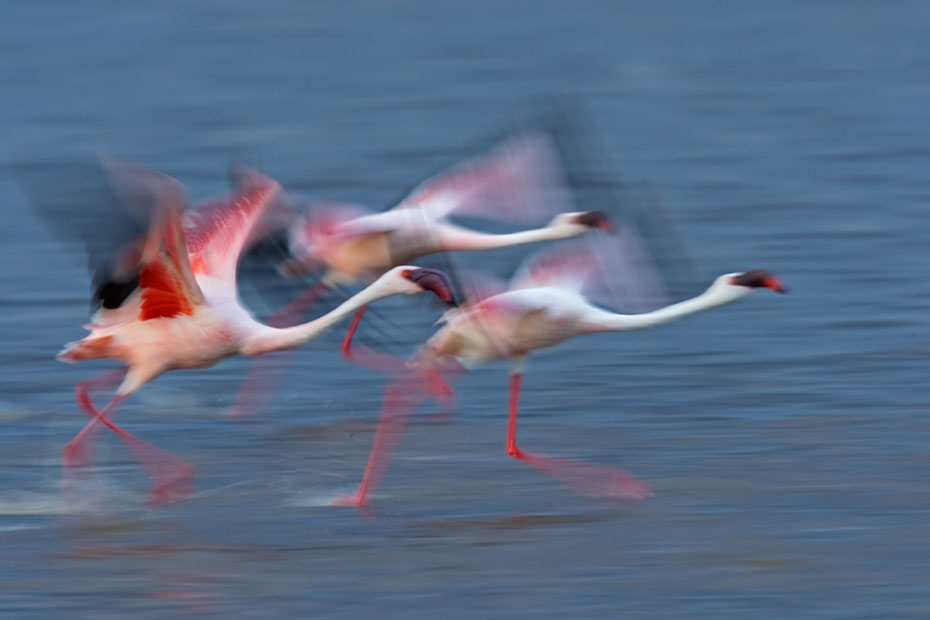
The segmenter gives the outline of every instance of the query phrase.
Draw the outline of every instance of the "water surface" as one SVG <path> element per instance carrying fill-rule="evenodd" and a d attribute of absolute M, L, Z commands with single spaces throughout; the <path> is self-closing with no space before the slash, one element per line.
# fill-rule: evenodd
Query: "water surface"
<path fill-rule="evenodd" d="M 270 2 L 6 3 L 0 33 L 0 136 L 8 161 L 91 149 L 158 167 L 183 180 L 196 198 L 223 190 L 226 162 L 245 157 L 291 188 L 319 197 L 384 206 L 422 177 L 457 158 L 474 140 L 553 97 L 579 98 L 590 108 L 619 177 L 652 182 L 706 280 L 728 271 L 766 266 L 787 281 L 792 296 L 763 295 L 653 331 L 578 339 L 534 357 L 527 371 L 521 441 L 527 449 L 622 467 L 654 483 L 655 498 L 632 506 L 582 499 L 505 456 L 507 368 L 498 364 L 461 380 L 459 413 L 450 421 L 413 424 L 376 499 L 375 518 L 326 503 L 356 485 L 373 435 L 382 379 L 341 362 L 332 337 L 301 349 L 269 414 L 241 424 L 222 419 L 248 364 L 234 359 L 207 371 L 168 374 L 144 388 L 120 416 L 129 429 L 197 465 L 199 491 L 188 503 L 153 511 L 143 505 L 146 480 L 120 443 L 108 438 L 97 452 L 107 490 L 106 509 L 87 519 L 62 516 L 59 492 L 61 448 L 85 421 L 73 400 L 73 384 L 105 367 L 61 365 L 52 358 L 62 343 L 80 337 L 87 310 L 87 275 L 36 222 L 8 172 L 0 178 L 0 312 L 0 616 L 13 618 L 308 617 L 586 618 L 923 618 L 930 614 L 930 505 L 926 491 L 930 459 L 927 241 L 930 156 L 930 6 L 920 2 L 504 3 L 360 2 L 342 6 Z M 399 322 L 414 305 L 422 336 L 432 315 L 413 298 L 388 303 L 383 314 Z M 467 258 L 488 269 L 513 264 L 520 251 Z"/>

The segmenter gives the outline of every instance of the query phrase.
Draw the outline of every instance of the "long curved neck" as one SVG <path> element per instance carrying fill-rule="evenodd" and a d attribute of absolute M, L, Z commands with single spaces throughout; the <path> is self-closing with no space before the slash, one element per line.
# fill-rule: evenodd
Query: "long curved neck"
<path fill-rule="evenodd" d="M 735 302 L 742 297 L 727 290 L 716 289 L 712 287 L 696 297 L 673 304 L 648 313 L 625 315 L 602 311 L 590 322 L 596 331 L 626 331 L 644 329 L 672 321 L 697 312 Z"/>
<path fill-rule="evenodd" d="M 503 234 L 482 233 L 446 224 L 443 228 L 443 249 L 451 251 L 462 250 L 487 250 L 544 241 L 564 239 L 576 236 L 582 232 L 573 226 L 550 226 L 518 232 Z"/>
<path fill-rule="evenodd" d="M 246 341 L 240 350 L 242 354 L 250 355 L 266 353 L 279 350 L 294 348 L 303 344 L 317 337 L 337 325 L 340 321 L 360 308 L 379 299 L 392 295 L 376 282 L 353 296 L 331 311 L 316 319 L 296 326 L 285 328 L 276 328 L 262 324 L 260 330 Z"/>

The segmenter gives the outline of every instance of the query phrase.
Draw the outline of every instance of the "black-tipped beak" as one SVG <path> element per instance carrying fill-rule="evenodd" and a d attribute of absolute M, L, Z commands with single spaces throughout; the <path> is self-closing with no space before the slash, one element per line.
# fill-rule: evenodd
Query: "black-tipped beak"
<path fill-rule="evenodd" d="M 410 271 L 408 279 L 424 289 L 432 292 L 440 299 L 444 302 L 452 306 L 458 306 L 453 294 L 453 289 L 447 276 L 443 272 L 433 269 L 423 268 L 419 268 Z"/>
<path fill-rule="evenodd" d="M 606 213 L 602 211 L 592 211 L 582 214 L 578 219 L 579 223 L 589 227 L 601 230 L 608 233 L 613 232 L 613 227 Z"/>
<path fill-rule="evenodd" d="M 777 293 L 783 294 L 788 293 L 788 288 L 783 285 L 780 280 L 774 277 L 770 277 L 766 279 L 764 286 L 772 290 Z"/>

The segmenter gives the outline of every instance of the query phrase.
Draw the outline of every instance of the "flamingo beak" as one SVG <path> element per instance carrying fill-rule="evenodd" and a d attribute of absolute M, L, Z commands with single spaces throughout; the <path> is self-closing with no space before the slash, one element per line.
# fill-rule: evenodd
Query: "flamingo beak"
<path fill-rule="evenodd" d="M 788 289 L 782 284 L 780 280 L 774 277 L 768 277 L 764 282 L 764 286 L 778 293 L 783 294 L 788 292 Z"/>
<path fill-rule="evenodd" d="M 602 211 L 591 211 L 583 214 L 578 218 L 578 222 L 589 227 L 609 233 L 613 232 L 613 227 L 606 213 Z"/>
<path fill-rule="evenodd" d="M 424 268 L 420 268 L 411 271 L 408 279 L 424 289 L 432 292 L 440 299 L 444 302 L 452 306 L 458 306 L 453 294 L 453 289 L 447 276 L 439 270 Z"/>

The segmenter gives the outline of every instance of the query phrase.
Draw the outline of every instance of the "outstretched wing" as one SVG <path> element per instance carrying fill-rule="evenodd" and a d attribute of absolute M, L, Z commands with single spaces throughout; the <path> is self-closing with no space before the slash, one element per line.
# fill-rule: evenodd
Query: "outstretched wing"
<path fill-rule="evenodd" d="M 193 272 L 213 276 L 231 284 L 235 284 L 236 268 L 240 255 L 247 242 L 254 240 L 254 232 L 263 217 L 269 217 L 272 207 L 283 209 L 274 199 L 279 195 L 280 185 L 273 179 L 255 171 L 246 170 L 239 175 L 240 186 L 227 195 L 213 200 L 185 214 L 184 225 Z"/>
<path fill-rule="evenodd" d="M 154 209 L 151 195 L 141 190 L 138 183 L 131 183 L 132 175 L 122 177 L 113 171 L 121 166 L 113 163 L 105 164 L 97 156 L 67 160 L 20 160 L 13 164 L 15 175 L 25 196 L 51 232 L 63 242 L 65 247 L 85 260 L 92 279 L 92 307 L 118 308 L 137 287 L 141 241 L 150 225 Z"/>
<path fill-rule="evenodd" d="M 542 219 L 555 213 L 573 210 L 563 177 L 559 155 L 546 132 L 519 132 L 486 154 L 463 162 L 424 181 L 392 210 L 418 209 L 429 219 L 442 219 L 453 214 L 514 222 L 525 222 Z"/>
<path fill-rule="evenodd" d="M 53 231 L 67 241 L 77 241 L 87 255 L 93 283 L 93 308 L 99 308 L 93 319 L 92 328 L 110 326 L 128 321 L 191 313 L 196 305 L 203 302 L 203 297 L 191 274 L 180 220 L 185 200 L 183 187 L 174 179 L 157 171 L 119 161 L 86 158 L 69 161 L 38 163 L 18 162 L 16 168 L 18 177 L 27 195 Z"/>
<path fill-rule="evenodd" d="M 510 283 L 510 290 L 543 287 L 551 287 L 573 292 L 605 306 L 630 312 L 643 312 L 668 303 L 665 287 L 652 259 L 639 239 L 635 230 L 627 228 L 612 235 L 599 235 L 550 247 L 528 258 L 520 267 Z"/>
<path fill-rule="evenodd" d="M 292 256 L 298 259 L 310 258 L 324 254 L 327 245 L 367 233 L 377 231 L 358 224 L 371 214 L 369 210 L 355 203 L 315 202 L 308 206 L 306 213 L 295 219 L 288 231 L 288 248 Z"/>
<path fill-rule="evenodd" d="M 155 214 L 141 251 L 139 275 L 139 287 L 141 294 L 140 320 L 193 314 L 195 307 L 204 303 L 203 295 L 194 279 L 188 255 L 183 226 L 181 221 L 184 199 L 180 184 L 160 173 L 133 168 L 133 174 L 137 174 L 155 197 Z"/>

